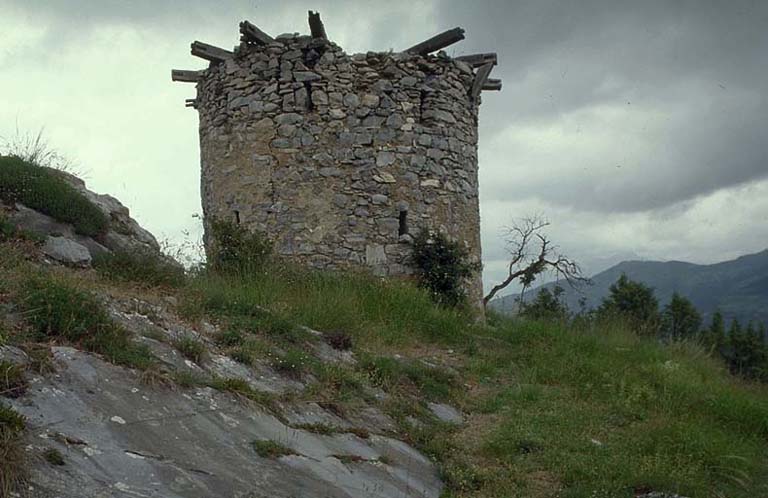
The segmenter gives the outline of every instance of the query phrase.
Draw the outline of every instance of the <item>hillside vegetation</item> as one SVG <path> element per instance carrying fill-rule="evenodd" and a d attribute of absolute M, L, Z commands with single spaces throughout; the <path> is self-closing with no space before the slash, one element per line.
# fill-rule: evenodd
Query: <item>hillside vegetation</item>
<path fill-rule="evenodd" d="M 588 320 L 578 322 L 517 320 L 491 315 L 486 323 L 477 323 L 469 313 L 435 305 L 429 293 L 406 282 L 379 280 L 364 274 L 326 273 L 298 268 L 272 258 L 257 239 L 237 239 L 252 250 L 245 266 L 230 254 L 211 269 L 198 269 L 183 277 L 159 261 L 147 265 L 147 255 L 113 254 L 90 270 L 45 265 L 34 240 L 25 239 L 0 220 L 0 314 L 0 344 L 20 345 L 36 360 L 28 367 L 45 376 L 52 366 L 47 352 L 52 345 L 69 345 L 100 355 L 114 364 L 140 371 L 148 389 L 165 390 L 202 386 L 233 393 L 277 414 L 279 404 L 310 399 L 343 415 L 364 403 L 379 408 L 396 422 L 394 428 L 381 431 L 414 445 L 436 462 L 445 485 L 444 498 L 506 497 L 628 498 L 660 491 L 665 496 L 749 498 L 768 494 L 768 389 L 734 377 L 702 347 L 685 341 L 666 344 L 638 336 L 618 322 Z M 173 317 L 207 333 L 199 338 L 183 335 L 169 344 L 192 363 L 204 364 L 208 355 L 224 353 L 245 366 L 266 361 L 277 372 L 306 384 L 306 389 L 279 394 L 257 391 L 238 378 L 182 374 L 168 370 L 132 332 L 114 320 L 106 305 L 120 299 Z M 24 420 L 0 400 L 0 494 L 24 482 L 28 460 L 24 455 Z M 26 374 L 3 362 L 0 391 L 6 396 L 18 397 L 25 388 Z M 331 363 L 315 355 L 317 338 L 306 326 L 321 333 L 321 339 L 336 350 L 353 352 L 355 361 Z M 291 458 L 295 451 L 274 441 L 253 441 L 254 454 L 277 460 Z M 463 416 L 444 422 L 434 414 L 434 402 L 457 408 Z M 303 425 L 301 430 L 328 435 L 340 429 L 321 425 Z M 67 458 L 52 454 L 43 457 L 53 466 Z M 340 455 L 342 464 L 360 463 L 357 457 Z M 348 429 L 363 438 L 369 435 L 361 429 Z M 376 465 L 395 464 L 382 457 Z"/>
<path fill-rule="evenodd" d="M 401 435 L 439 462 L 447 487 L 445 497 L 561 496 L 566 497 L 628 497 L 655 490 L 690 496 L 753 497 L 767 493 L 768 399 L 764 388 L 737 381 L 696 345 L 683 343 L 667 346 L 637 337 L 619 326 L 601 322 L 578 327 L 555 323 L 519 322 L 492 317 L 488 325 L 475 325 L 458 312 L 435 307 L 425 293 L 406 284 L 382 282 L 363 276 L 269 269 L 259 276 L 203 275 L 192 278 L 177 290 L 154 288 L 144 292 L 180 296 L 180 312 L 193 320 L 206 317 L 223 325 L 227 335 L 219 338 L 241 362 L 280 349 L 286 370 L 311 371 L 317 379 L 314 394 L 340 406 L 355 403 L 366 383 L 380 386 L 390 395 L 380 403 L 399 424 Z M 53 297 L 60 295 L 59 287 L 107 289 L 114 284 L 95 275 L 65 271 L 42 277 L 6 242 L 1 273 L 4 299 L 32 307 L 42 288 Z M 302 351 L 299 323 L 346 338 L 362 360 L 355 366 L 329 368 Z M 78 334 L 115 334 L 114 329 L 84 322 L 87 329 L 60 329 L 54 339 L 97 350 L 99 342 Z M 467 414 L 464 425 L 443 424 L 428 415 L 426 402 L 448 402 Z M 49 313 L 64 313 L 64 319 L 79 315 L 68 307 L 79 295 L 71 293 L 67 299 L 49 300 Z M 49 332 L 63 323 L 32 314 L 31 329 Z M 5 334 L 7 342 L 35 339 L 16 337 L 12 331 Z M 135 366 L 149 368 L 142 354 Z M 136 287 L 121 285 L 123 292 L 135 292 Z M 127 361 L 137 361 L 132 346 Z M 124 357 L 105 351 L 119 361 Z"/>
<path fill-rule="evenodd" d="M 14 156 L 0 156 L 0 201 L 10 205 L 18 202 L 65 223 L 71 223 L 77 232 L 89 236 L 102 235 L 108 228 L 109 220 L 97 207 L 58 176 L 55 170 L 39 166 Z"/>
<path fill-rule="evenodd" d="M 702 314 L 705 321 L 709 321 L 715 312 L 719 310 L 727 321 L 737 319 L 744 325 L 753 320 L 759 323 L 768 323 L 768 309 L 765 305 L 768 299 L 768 249 L 760 252 L 743 256 L 732 260 L 709 265 L 701 265 L 676 261 L 663 262 L 653 261 L 625 261 L 593 276 L 590 285 L 574 289 L 567 288 L 563 299 L 572 311 L 580 310 L 580 300 L 584 299 L 586 308 L 596 308 L 609 293 L 610 286 L 622 275 L 651 287 L 662 305 L 666 304 L 676 292 L 688 298 Z M 493 303 L 493 308 L 507 313 L 515 310 L 518 295 L 502 297 Z M 528 300 L 538 295 L 538 287 L 527 292 Z M 552 290 L 556 284 L 547 284 L 540 287 Z"/>

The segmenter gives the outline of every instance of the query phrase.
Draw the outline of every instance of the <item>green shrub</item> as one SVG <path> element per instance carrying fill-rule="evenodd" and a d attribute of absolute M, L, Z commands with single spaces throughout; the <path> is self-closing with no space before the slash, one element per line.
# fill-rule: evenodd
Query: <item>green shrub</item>
<path fill-rule="evenodd" d="M 217 273 L 243 275 L 252 275 L 263 270 L 273 253 L 273 244 L 261 234 L 250 232 L 242 226 L 232 223 L 214 219 L 210 223 L 208 235 L 213 243 L 211 251 L 208 257 L 208 268 Z"/>
<path fill-rule="evenodd" d="M 25 443 L 21 434 L 25 427 L 25 418 L 0 402 L 0 496 L 14 496 L 14 493 L 21 489 L 27 473 L 27 467 L 25 455 Z"/>
<path fill-rule="evenodd" d="M 359 368 L 366 373 L 375 384 L 385 388 L 390 389 L 411 383 L 430 399 L 445 399 L 449 397 L 451 391 L 457 383 L 455 376 L 442 369 L 430 367 L 418 361 L 406 362 L 389 357 L 378 357 L 365 355 L 360 359 Z"/>
<path fill-rule="evenodd" d="M 352 349 L 353 345 L 352 339 L 350 335 L 342 331 L 337 331 L 335 332 L 329 333 L 324 336 L 325 342 L 333 348 L 333 349 L 341 351 L 347 351 Z"/>
<path fill-rule="evenodd" d="M 420 285 L 429 291 L 436 302 L 449 306 L 459 306 L 464 304 L 466 300 L 464 285 L 466 279 L 481 269 L 479 263 L 471 263 L 466 249 L 457 242 L 451 241 L 442 233 L 423 230 L 414 238 L 412 259 L 417 271 Z"/>
<path fill-rule="evenodd" d="M 294 451 L 277 442 L 269 440 L 253 440 L 252 446 L 258 455 L 263 458 L 268 458 L 275 459 L 284 456 L 297 454 Z"/>
<path fill-rule="evenodd" d="M 35 243 L 42 243 L 45 241 L 45 237 L 24 229 L 20 229 L 12 223 L 2 211 L 0 211 L 0 243 L 9 241 L 15 239 L 29 241 Z"/>
<path fill-rule="evenodd" d="M 224 391 L 239 395 L 251 400 L 263 406 L 271 409 L 275 409 L 275 399 L 273 394 L 267 392 L 254 390 L 245 379 L 235 377 L 223 378 L 217 376 L 205 383 L 210 387 L 217 390 Z"/>
<path fill-rule="evenodd" d="M 205 359 L 207 355 L 207 350 L 205 346 L 201 341 L 189 336 L 185 336 L 175 342 L 174 345 L 179 352 L 186 358 L 200 365 Z"/>
<path fill-rule="evenodd" d="M 344 432 L 344 429 L 334 426 L 322 423 L 307 423 L 303 424 L 294 425 L 293 428 L 296 429 L 327 436 L 339 433 Z"/>
<path fill-rule="evenodd" d="M 0 395 L 12 398 L 20 396 L 26 390 L 27 384 L 24 375 L 24 369 L 22 366 L 14 364 L 4 360 L 0 360 Z"/>
<path fill-rule="evenodd" d="M 61 466 L 65 465 L 65 461 L 63 456 L 57 449 L 53 448 L 48 448 L 43 453 L 43 458 L 50 464 L 56 466 Z"/>
<path fill-rule="evenodd" d="M 210 387 L 223 391 L 226 391 L 247 396 L 251 394 L 253 390 L 248 382 L 241 378 L 231 377 L 229 378 L 214 378 L 209 384 Z"/>
<path fill-rule="evenodd" d="M 309 359 L 305 353 L 299 350 L 291 349 L 282 354 L 276 354 L 270 365 L 277 371 L 286 375 L 297 377 L 301 375 L 307 368 Z"/>
<path fill-rule="evenodd" d="M 109 219 L 102 211 L 56 173 L 55 171 L 35 165 L 13 156 L 0 156 L 0 200 L 8 204 L 19 202 L 30 208 L 43 213 L 59 221 L 72 224 L 77 232 L 87 236 L 96 237 L 105 233 L 109 227 Z"/>
<path fill-rule="evenodd" d="M 22 432 L 26 425 L 25 418 L 10 407 L 0 402 L 0 431 L 5 430 L 14 433 Z"/>
<path fill-rule="evenodd" d="M 245 340 L 245 338 L 241 331 L 234 329 L 229 329 L 222 332 L 216 337 L 216 341 L 219 345 L 227 347 L 231 347 L 240 346 Z"/>
<path fill-rule="evenodd" d="M 340 365 L 317 362 L 312 365 L 312 372 L 318 380 L 318 384 L 313 387 L 321 396 L 329 396 L 336 400 L 345 400 L 359 398 L 364 395 L 364 376 L 360 373 Z"/>
<path fill-rule="evenodd" d="M 238 348 L 230 352 L 229 355 L 232 359 L 242 364 L 251 366 L 254 362 L 253 353 L 246 348 L 242 347 L 238 347 Z"/>
<path fill-rule="evenodd" d="M 248 365 L 253 365 L 256 359 L 271 356 L 271 347 L 257 337 L 248 337 L 247 339 L 238 332 L 235 336 L 231 333 L 225 333 L 223 340 L 221 334 L 218 339 L 218 343 L 230 347 L 229 356 L 233 359 L 241 363 Z"/>
<path fill-rule="evenodd" d="M 634 328 L 636 332 L 642 335 L 656 335 L 659 330 L 660 317 L 657 297 L 656 299 L 653 289 L 642 283 L 630 279 L 623 273 L 618 280 L 610 286 L 610 294 L 604 298 L 602 303 L 598 309 L 598 315 L 604 319 L 617 318 L 623 319 Z"/>
<path fill-rule="evenodd" d="M 93 265 L 98 272 L 110 280 L 142 284 L 151 287 L 181 287 L 185 282 L 185 272 L 183 268 L 163 255 L 149 249 L 130 251 L 117 251 L 113 253 L 105 253 L 96 255 L 93 259 Z"/>
<path fill-rule="evenodd" d="M 8 241 L 14 237 L 16 233 L 16 227 L 9 221 L 4 213 L 0 212 L 0 242 Z"/>
<path fill-rule="evenodd" d="M 177 371 L 172 372 L 171 378 L 173 382 L 180 387 L 187 388 L 207 385 L 211 384 L 209 378 L 196 372 L 187 370 L 181 371 Z"/>
<path fill-rule="evenodd" d="M 112 321 L 105 307 L 96 297 L 61 278 L 41 274 L 28 277 L 22 285 L 22 303 L 27 319 L 38 339 L 43 340 L 50 338 L 64 340 L 89 351 L 101 354 L 113 363 L 141 369 L 147 369 L 153 361 L 147 346 L 134 343 L 127 331 Z"/>

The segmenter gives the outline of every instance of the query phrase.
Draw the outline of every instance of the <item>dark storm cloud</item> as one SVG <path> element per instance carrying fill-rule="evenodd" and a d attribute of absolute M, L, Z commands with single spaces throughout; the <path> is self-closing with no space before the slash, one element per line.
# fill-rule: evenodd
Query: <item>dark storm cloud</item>
<path fill-rule="evenodd" d="M 104 191 L 135 202 L 135 213 L 155 234 L 188 226 L 188 213 L 199 212 L 196 122 L 180 104 L 194 90 L 168 82 L 169 67 L 203 68 L 204 62 L 188 55 L 188 43 L 196 39 L 227 47 L 237 43 L 237 21 L 248 18 L 271 34 L 307 30 L 306 10 L 320 10 L 331 38 L 349 51 L 402 49 L 444 29 L 462 25 L 468 38 L 446 50 L 452 55 L 496 50 L 501 60 L 491 76 L 504 78 L 503 92 L 485 92 L 480 121 L 480 193 L 486 282 L 498 281 L 506 263 L 499 230 L 517 217 L 540 213 L 552 221 L 552 239 L 591 271 L 628 257 L 712 262 L 763 249 L 768 232 L 768 168 L 765 123 L 768 83 L 768 1 L 515 0 L 357 0 L 105 0 L 0 0 L 0 130 L 18 114 L 55 132 L 62 147 L 73 151 L 94 168 L 93 181 Z M 139 120 L 135 109 L 153 109 L 153 120 Z M 186 189 L 163 189 L 181 176 Z M 155 199 L 178 206 L 174 213 L 157 205 Z M 145 193 L 156 185 L 158 195 Z"/>
<path fill-rule="evenodd" d="M 764 121 L 768 108 L 768 3 L 759 1 L 623 2 L 614 0 L 569 2 L 536 1 L 526 2 L 489 1 L 482 4 L 445 0 L 434 10 L 440 13 L 439 25 L 461 25 L 467 29 L 467 39 L 456 52 L 496 50 L 501 60 L 493 75 L 504 78 L 503 96 L 487 95 L 482 111 L 481 145 L 487 145 L 484 164 L 508 158 L 531 160 L 498 168 L 486 177 L 485 200 L 533 195 L 557 204 L 588 210 L 613 211 L 641 211 L 667 206 L 768 175 Z M 551 159 L 547 153 L 526 156 L 525 149 L 546 148 L 515 132 L 566 123 L 574 127 L 557 130 L 541 140 L 551 141 L 557 157 Z M 607 137 L 600 147 L 574 139 L 579 128 Z M 623 138 L 646 144 L 636 150 L 623 150 Z M 589 111 L 609 109 L 611 119 L 604 123 Z"/>

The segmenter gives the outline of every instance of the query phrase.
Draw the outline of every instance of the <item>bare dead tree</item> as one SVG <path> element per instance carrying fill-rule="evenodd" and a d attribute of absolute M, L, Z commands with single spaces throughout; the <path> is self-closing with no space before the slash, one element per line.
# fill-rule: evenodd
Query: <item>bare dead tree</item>
<path fill-rule="evenodd" d="M 581 269 L 575 261 L 560 253 L 543 231 L 550 223 L 540 217 L 527 217 L 507 228 L 505 238 L 508 252 L 511 257 L 506 278 L 492 289 L 483 299 L 484 307 L 499 292 L 517 280 L 526 288 L 542 273 L 548 270 L 553 272 L 564 279 L 570 286 L 575 287 L 588 281 L 583 277 Z"/>

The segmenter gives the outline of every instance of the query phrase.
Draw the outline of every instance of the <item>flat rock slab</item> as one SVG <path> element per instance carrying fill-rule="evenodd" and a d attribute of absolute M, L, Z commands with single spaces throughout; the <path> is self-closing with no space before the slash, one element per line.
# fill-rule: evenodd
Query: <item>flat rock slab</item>
<path fill-rule="evenodd" d="M 30 497 L 245 497 L 260 498 L 318 497 L 331 498 L 438 498 L 443 487 L 432 462 L 403 442 L 377 435 L 366 439 L 348 433 L 321 435 L 291 428 L 265 410 L 248 401 L 207 388 L 184 390 L 147 387 L 141 384 L 138 373 L 103 362 L 95 356 L 69 348 L 53 348 L 59 373 L 47 378 L 34 378 L 25 396 L 10 401 L 17 410 L 29 419 L 28 452 L 38 455 L 47 448 L 55 448 L 64 456 L 65 466 L 51 466 L 40 458 L 30 458 L 33 463 Z M 259 457 L 251 444 L 256 440 L 272 440 L 291 450 L 294 454 L 273 459 Z"/>
<path fill-rule="evenodd" d="M 438 403 L 429 403 L 428 407 L 433 414 L 440 420 L 443 422 L 455 424 L 464 424 L 464 418 L 461 413 L 450 405 Z"/>
<path fill-rule="evenodd" d="M 82 266 L 90 265 L 92 257 L 88 248 L 68 238 L 56 236 L 48 236 L 42 249 L 43 253 L 52 258 L 58 261 L 66 264 Z"/>

